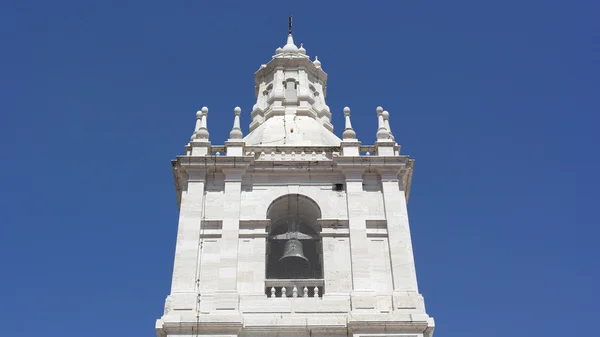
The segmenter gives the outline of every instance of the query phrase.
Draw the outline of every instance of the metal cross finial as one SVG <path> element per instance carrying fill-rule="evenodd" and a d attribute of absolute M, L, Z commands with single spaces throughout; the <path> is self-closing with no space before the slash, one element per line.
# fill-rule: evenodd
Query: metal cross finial
<path fill-rule="evenodd" d="M 288 26 L 289 34 L 292 34 L 292 15 L 290 15 L 288 21 Z"/>

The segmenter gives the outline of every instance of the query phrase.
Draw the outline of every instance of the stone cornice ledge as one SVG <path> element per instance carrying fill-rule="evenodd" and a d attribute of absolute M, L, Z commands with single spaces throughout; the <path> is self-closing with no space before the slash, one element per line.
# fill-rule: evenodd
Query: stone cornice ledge
<path fill-rule="evenodd" d="M 225 168 L 244 169 L 244 170 L 254 163 L 254 158 L 250 156 L 243 156 L 241 157 L 233 156 L 178 156 L 177 159 L 171 161 L 172 168 L 175 184 L 178 207 L 181 205 L 181 197 L 182 191 L 186 182 L 186 174 L 188 170 L 206 170 L 207 172 Z"/>
<path fill-rule="evenodd" d="M 178 156 L 174 162 L 177 167 L 187 168 L 188 167 L 203 167 L 210 169 L 217 167 L 220 168 L 246 168 L 255 162 L 253 156 L 182 156 Z"/>
<path fill-rule="evenodd" d="M 394 314 L 390 315 L 368 314 L 353 314 L 348 317 L 348 328 L 355 332 L 363 331 L 374 332 L 390 332 L 394 331 L 403 332 L 410 332 L 423 333 L 425 337 L 431 337 L 435 326 L 434 320 L 426 314 Z"/>
<path fill-rule="evenodd" d="M 411 169 L 413 160 L 406 156 L 357 156 L 349 157 L 339 156 L 332 159 L 336 166 L 341 167 L 357 167 L 362 166 L 373 167 L 391 167 L 404 168 Z"/>
<path fill-rule="evenodd" d="M 255 171 L 295 171 L 301 169 L 305 169 L 313 171 L 334 171 L 334 163 L 330 160 L 320 160 L 316 161 L 255 161 L 253 167 Z"/>
<path fill-rule="evenodd" d="M 324 329 L 346 331 L 347 323 L 347 319 L 345 314 L 315 315 L 293 315 L 246 315 L 244 318 L 244 331 L 284 331 L 288 332 L 296 330 L 298 331 L 317 330 Z"/>
<path fill-rule="evenodd" d="M 157 321 L 156 328 L 157 336 L 163 337 L 164 336 L 176 334 L 188 334 L 192 329 L 196 332 L 228 332 L 236 334 L 242 329 L 243 323 L 243 318 L 239 315 L 232 314 L 234 315 L 214 315 L 206 316 L 202 315 L 197 319 L 170 321 L 163 320 L 164 318 Z"/>
<path fill-rule="evenodd" d="M 354 157 L 334 157 L 332 160 L 337 168 L 348 171 L 361 168 L 365 168 L 365 172 L 377 172 L 379 175 L 383 170 L 387 176 L 385 179 L 390 179 L 389 173 L 394 171 L 398 180 L 402 183 L 405 196 L 408 202 L 414 164 L 414 160 L 407 156 L 356 156 Z"/>

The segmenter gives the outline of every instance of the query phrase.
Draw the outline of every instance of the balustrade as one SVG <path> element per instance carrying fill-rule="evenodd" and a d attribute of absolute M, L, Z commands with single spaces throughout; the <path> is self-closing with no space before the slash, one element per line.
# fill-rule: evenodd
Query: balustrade
<path fill-rule="evenodd" d="M 305 298 L 319 298 L 323 296 L 324 290 L 324 279 L 268 279 L 265 283 L 265 294 L 271 298 L 280 298 L 287 297 L 298 298 L 296 297 Z"/>

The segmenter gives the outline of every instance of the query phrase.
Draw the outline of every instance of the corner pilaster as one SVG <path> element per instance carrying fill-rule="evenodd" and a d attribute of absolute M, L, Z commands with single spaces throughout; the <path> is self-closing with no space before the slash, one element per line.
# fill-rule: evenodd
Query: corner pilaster
<path fill-rule="evenodd" d="M 407 210 L 405 193 L 400 189 L 399 178 L 400 169 L 396 168 L 380 168 L 378 170 L 381 180 L 384 203 L 385 214 L 388 230 L 394 294 L 394 305 L 395 309 L 414 309 L 422 307 L 422 297 L 418 294 L 418 290 L 409 224 Z"/>
<path fill-rule="evenodd" d="M 195 297 L 195 290 L 197 275 L 195 275 L 195 268 L 190 268 L 198 263 L 197 259 L 199 247 L 199 233 L 203 212 L 204 194 L 207 169 L 188 168 L 186 171 L 187 177 L 187 189 L 182 192 L 178 231 L 172 283 L 171 294 L 180 293 L 190 293 L 192 297 L 191 302 L 194 303 Z"/>

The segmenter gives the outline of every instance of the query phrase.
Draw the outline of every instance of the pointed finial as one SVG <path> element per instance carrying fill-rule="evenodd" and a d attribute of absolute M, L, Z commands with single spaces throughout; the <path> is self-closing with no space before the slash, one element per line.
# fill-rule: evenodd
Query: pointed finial
<path fill-rule="evenodd" d="M 194 131 L 191 137 L 191 140 L 195 139 L 197 137 L 197 133 L 201 125 L 201 121 L 203 114 L 200 110 L 196 112 L 196 121 Z"/>
<path fill-rule="evenodd" d="M 239 107 L 235 107 L 234 110 L 234 122 L 233 127 L 230 133 L 230 139 L 242 139 L 243 135 L 240 126 L 240 118 L 241 108 Z"/>
<path fill-rule="evenodd" d="M 356 139 L 356 134 L 352 127 L 350 119 L 350 109 L 349 107 L 345 107 L 343 111 L 344 112 L 345 120 L 345 128 L 343 132 L 343 139 Z"/>
<path fill-rule="evenodd" d="M 384 120 L 385 126 L 389 134 L 390 138 L 390 139 L 395 140 L 395 138 L 392 133 L 389 122 L 389 112 L 385 110 L 382 113 L 383 118 Z"/>
<path fill-rule="evenodd" d="M 386 127 L 385 128 L 385 123 L 383 117 L 383 109 L 380 105 L 376 109 L 376 110 L 378 117 L 378 130 L 376 135 L 378 140 L 388 139 L 389 137 L 389 133 Z"/>
<path fill-rule="evenodd" d="M 288 19 L 288 34 L 292 34 L 292 15 L 290 15 Z"/>
<path fill-rule="evenodd" d="M 298 47 L 294 44 L 294 40 L 292 34 L 290 34 L 292 33 L 288 34 L 286 45 L 284 45 L 282 49 L 282 53 L 288 54 L 292 53 L 293 54 L 300 52 L 299 51 Z"/>
<path fill-rule="evenodd" d="M 207 127 L 207 120 L 208 108 L 204 106 L 201 110 L 202 114 L 201 125 L 197 133 L 197 138 L 199 139 L 203 139 L 208 140 L 209 136 L 209 133 Z"/>
<path fill-rule="evenodd" d="M 314 59 L 313 63 L 317 68 L 321 68 L 321 63 L 318 59 L 318 56 L 315 56 L 315 61 Z"/>
<path fill-rule="evenodd" d="M 299 50 L 298 50 L 300 54 L 306 55 L 304 54 L 306 54 L 306 50 L 303 46 L 303 43 L 301 43 L 300 46 Z"/>

